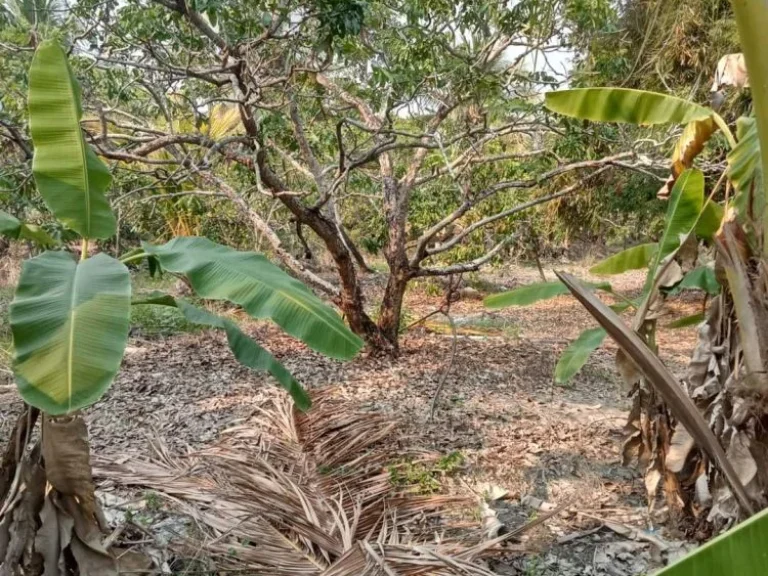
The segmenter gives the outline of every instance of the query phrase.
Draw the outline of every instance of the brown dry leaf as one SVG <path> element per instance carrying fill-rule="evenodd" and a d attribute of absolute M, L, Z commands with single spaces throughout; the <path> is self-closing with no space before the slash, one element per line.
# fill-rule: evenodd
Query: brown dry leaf
<path fill-rule="evenodd" d="M 627 466 L 637 459 L 639 461 L 639 451 L 642 444 L 642 440 L 640 431 L 636 431 L 626 439 L 622 447 L 622 465 Z"/>
<path fill-rule="evenodd" d="M 682 172 L 691 167 L 696 156 L 701 153 L 706 143 L 718 128 L 711 116 L 704 119 L 691 122 L 686 126 L 674 149 L 672 171 L 675 178 L 679 177 Z"/>
<path fill-rule="evenodd" d="M 654 500 L 657 493 L 659 484 L 662 478 L 662 474 L 654 468 L 652 468 L 646 473 L 644 481 L 649 500 L 652 504 Z"/>
<path fill-rule="evenodd" d="M 80 576 L 118 576 L 117 565 L 115 559 L 106 552 L 99 552 L 94 549 L 93 543 L 86 544 L 78 538 L 74 538 L 71 543 L 70 548 L 79 568 Z"/>
<path fill-rule="evenodd" d="M 679 473 L 683 470 L 689 454 L 693 450 L 695 443 L 693 438 L 682 425 L 678 423 L 673 434 L 669 451 L 666 456 L 665 464 L 668 471 L 675 473 Z"/>
<path fill-rule="evenodd" d="M 749 79 L 746 64 L 744 58 L 743 53 L 734 53 L 723 56 L 718 62 L 716 69 L 714 81 L 710 92 L 717 92 L 724 86 L 732 86 L 740 89 L 749 87 Z"/>
<path fill-rule="evenodd" d="M 642 374 L 638 367 L 624 351 L 623 349 L 619 348 L 616 354 L 616 366 L 621 376 L 624 387 L 627 391 L 631 390 L 640 380 Z"/>
<path fill-rule="evenodd" d="M 393 485 L 390 470 L 405 456 L 395 435 L 397 423 L 377 412 L 351 410 L 341 389 L 329 388 L 313 394 L 313 410 L 306 414 L 298 412 L 285 395 L 275 400 L 248 423 L 227 430 L 218 445 L 183 458 L 174 458 L 161 448 L 158 461 L 98 462 L 95 472 L 127 485 L 146 486 L 174 499 L 183 513 L 190 515 L 205 532 L 193 546 L 204 550 L 222 570 L 237 569 L 256 575 L 280 576 L 338 574 L 372 574 L 388 565 L 397 575 L 435 574 L 446 575 L 487 574 L 473 562 L 476 557 L 492 553 L 481 546 L 485 541 L 482 526 L 460 540 L 451 538 L 451 523 L 440 517 L 456 505 L 471 506 L 469 499 L 438 495 L 424 496 L 409 493 L 406 486 Z M 438 545 L 434 543 L 436 531 L 443 534 Z"/>
<path fill-rule="evenodd" d="M 42 555 L 45 569 L 44 576 L 58 576 L 66 573 L 64 550 L 70 545 L 74 522 L 67 514 L 61 514 L 51 499 L 54 494 L 50 493 L 45 500 L 40 516 L 41 525 L 37 533 L 35 541 L 35 551 Z"/>
<path fill-rule="evenodd" d="M 95 516 L 96 507 L 93 482 L 91 471 L 87 429 L 85 422 L 80 416 L 71 416 L 56 418 L 47 415 L 43 419 L 43 437 L 42 448 L 48 482 L 61 494 L 77 498 L 87 515 Z"/>
<path fill-rule="evenodd" d="M 727 453 L 728 457 L 731 462 L 743 485 L 748 486 L 757 475 L 757 465 L 750 451 L 750 440 L 744 432 L 735 432 L 731 438 Z"/>

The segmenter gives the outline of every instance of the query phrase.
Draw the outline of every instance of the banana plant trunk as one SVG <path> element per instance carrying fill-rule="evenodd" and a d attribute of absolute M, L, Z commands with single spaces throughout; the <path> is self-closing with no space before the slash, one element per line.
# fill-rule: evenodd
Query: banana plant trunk
<path fill-rule="evenodd" d="M 0 576 L 78 573 L 84 576 L 117 576 L 117 562 L 104 546 L 104 532 L 107 527 L 95 496 L 86 423 L 80 414 L 58 417 L 47 416 L 28 406 L 18 420 L 3 457 L 0 479 Z M 34 439 L 33 432 L 38 419 L 42 420 L 39 439 Z"/>

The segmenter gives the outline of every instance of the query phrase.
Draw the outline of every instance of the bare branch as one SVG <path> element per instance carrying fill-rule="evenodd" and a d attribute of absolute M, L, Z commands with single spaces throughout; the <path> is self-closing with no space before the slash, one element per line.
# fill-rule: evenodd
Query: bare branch
<path fill-rule="evenodd" d="M 446 227 L 468 212 L 477 205 L 500 191 L 515 188 L 521 189 L 532 188 L 539 185 L 548 180 L 572 171 L 588 168 L 600 168 L 607 165 L 611 165 L 618 161 L 632 156 L 633 152 L 626 152 L 596 160 L 576 162 L 558 167 L 535 178 L 524 180 L 501 182 L 479 193 L 473 198 L 468 198 L 455 210 L 426 231 L 422 235 L 417 242 L 417 249 L 411 261 L 412 267 L 416 265 L 427 256 L 427 246 L 434 236 Z"/>
<path fill-rule="evenodd" d="M 219 189 L 221 193 L 235 203 L 248 218 L 253 226 L 268 240 L 280 261 L 302 279 L 331 297 L 339 296 L 339 289 L 314 274 L 285 250 L 279 237 L 254 209 L 250 206 L 246 200 L 224 181 L 206 172 L 199 173 L 202 180 Z"/>
<path fill-rule="evenodd" d="M 516 239 L 516 235 L 504 239 L 497 244 L 489 251 L 481 257 L 475 259 L 469 262 L 452 265 L 442 268 L 419 268 L 413 273 L 413 277 L 440 276 L 446 276 L 468 272 L 476 271 L 491 260 L 507 245 Z"/>
<path fill-rule="evenodd" d="M 555 193 L 540 197 L 518 205 L 514 207 L 491 216 L 484 218 L 474 223 L 452 238 L 448 241 L 437 246 L 435 248 L 426 250 L 426 255 L 430 256 L 447 251 L 455 246 L 468 236 L 477 230 L 499 220 L 529 209 L 541 204 L 555 200 L 572 193 L 583 188 L 584 184 L 591 179 L 608 170 L 611 166 L 606 166 L 593 172 L 584 178 L 574 184 L 563 189 Z"/>

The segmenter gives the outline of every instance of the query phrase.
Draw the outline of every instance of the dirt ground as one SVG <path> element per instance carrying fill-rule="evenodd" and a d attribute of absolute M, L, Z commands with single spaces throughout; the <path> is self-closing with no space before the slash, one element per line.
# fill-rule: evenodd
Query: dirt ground
<path fill-rule="evenodd" d="M 672 543 L 676 537 L 647 515 L 642 480 L 635 470 L 621 466 L 619 452 L 628 402 L 613 367 L 614 346 L 609 342 L 595 354 L 569 387 L 554 386 L 552 375 L 559 352 L 584 329 L 593 326 L 589 317 L 571 297 L 561 297 L 530 307 L 488 312 L 479 300 L 465 300 L 454 305 L 451 312 L 460 330 L 452 363 L 452 339 L 448 325 L 437 320 L 411 329 L 402 338 L 402 356 L 394 361 L 364 355 L 346 364 L 323 358 L 266 323 L 249 323 L 246 330 L 267 347 L 309 389 L 339 384 L 354 406 L 380 409 L 398 418 L 412 446 L 440 455 L 460 454 L 458 469 L 443 479 L 441 489 L 466 495 L 502 490 L 507 496 L 492 503 L 504 530 L 511 530 L 556 505 L 567 509 L 522 537 L 532 554 L 509 558 L 491 568 L 500 575 L 635 575 L 653 571 L 663 558 L 653 540 L 660 536 Z M 87 411 L 93 450 L 101 456 L 149 455 L 149 439 L 159 439 L 176 453 L 211 445 L 221 430 L 252 414 L 263 401 L 271 381 L 244 368 L 233 359 L 224 338 L 212 331 L 163 337 L 132 337 L 119 377 L 103 400 Z M 694 343 L 694 329 L 671 331 L 662 329 L 659 340 L 664 359 L 677 372 L 685 365 Z M 0 372 L 0 438 L 6 437 L 20 402 L 7 372 Z M 406 308 L 410 320 L 418 319 L 439 307 L 442 297 L 418 286 L 407 295 Z M 539 280 L 537 270 L 514 267 L 485 279 L 504 289 Z M 636 292 L 642 286 L 642 274 L 627 274 L 614 283 L 615 288 Z M 676 304 L 670 319 L 696 312 L 701 303 L 692 299 Z M 429 419 L 432 400 L 441 378 L 444 382 L 433 420 Z M 565 268 L 585 276 L 583 267 L 560 265 Z M 674 555 L 680 544 L 672 544 L 664 554 Z"/>

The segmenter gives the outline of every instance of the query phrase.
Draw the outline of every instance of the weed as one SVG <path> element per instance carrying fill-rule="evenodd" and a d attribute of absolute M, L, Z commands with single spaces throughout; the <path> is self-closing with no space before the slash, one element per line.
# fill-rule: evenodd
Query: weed
<path fill-rule="evenodd" d="M 442 457 L 437 461 L 435 468 L 443 473 L 449 475 L 460 469 L 465 464 L 465 456 L 459 451 L 454 451 Z"/>
<path fill-rule="evenodd" d="M 177 309 L 169 306 L 149 305 L 136 305 L 131 307 L 131 326 L 142 335 L 161 335 L 166 336 L 186 332 L 192 332 L 200 329 L 198 326 L 187 321 L 181 312 Z"/>
<path fill-rule="evenodd" d="M 463 467 L 465 459 L 462 453 L 458 451 L 454 451 L 431 463 L 407 461 L 389 467 L 390 481 L 394 486 L 411 489 L 418 493 L 427 495 L 439 492 L 441 488 L 440 478 L 453 475 Z"/>
<path fill-rule="evenodd" d="M 544 572 L 544 567 L 542 564 L 541 558 L 537 556 L 529 558 L 525 565 L 523 575 L 526 576 L 538 576 Z"/>
<path fill-rule="evenodd" d="M 154 512 L 161 510 L 162 506 L 162 500 L 160 496 L 155 492 L 145 492 L 144 497 L 145 503 L 148 510 Z"/>

